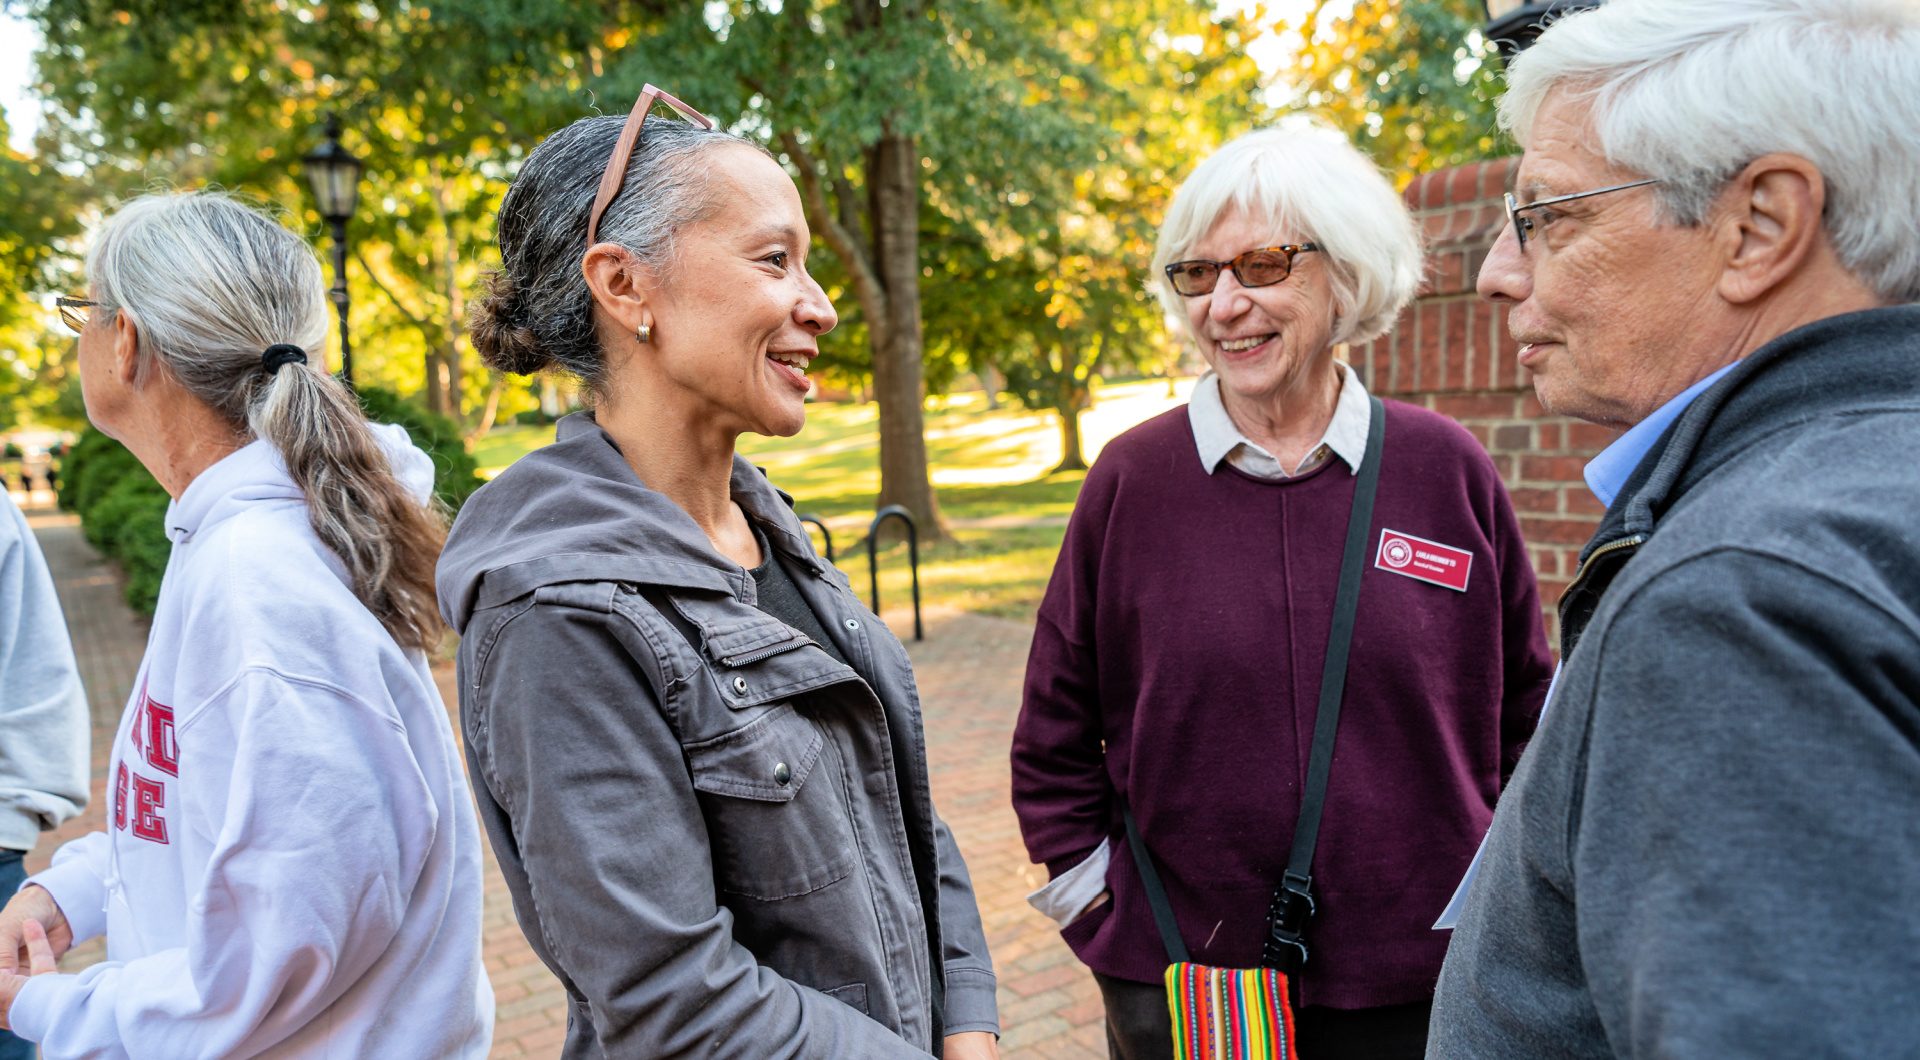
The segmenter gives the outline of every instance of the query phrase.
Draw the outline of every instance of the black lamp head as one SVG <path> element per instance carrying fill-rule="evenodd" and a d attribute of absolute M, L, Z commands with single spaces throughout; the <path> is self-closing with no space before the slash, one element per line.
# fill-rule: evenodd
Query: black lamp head
<path fill-rule="evenodd" d="M 341 224 L 351 217 L 356 209 L 363 163 L 339 142 L 340 125 L 336 116 L 329 115 L 325 129 L 326 138 L 322 144 L 303 158 L 307 176 L 312 186 L 319 214 L 330 223 Z"/>
<path fill-rule="evenodd" d="M 1483 34 L 1499 47 L 1503 60 L 1509 59 L 1532 44 L 1551 20 L 1566 14 L 1599 6 L 1602 0 L 1482 0 L 1488 19 Z"/>

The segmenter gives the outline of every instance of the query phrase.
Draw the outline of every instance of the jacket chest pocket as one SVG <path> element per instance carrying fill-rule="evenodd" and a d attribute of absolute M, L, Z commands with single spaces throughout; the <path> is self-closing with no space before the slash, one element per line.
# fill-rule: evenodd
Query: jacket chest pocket
<path fill-rule="evenodd" d="M 808 894 L 845 878 L 853 870 L 854 848 L 849 809 L 835 783 L 834 756 L 818 726 L 785 702 L 736 730 L 684 748 L 706 819 L 718 890 L 767 902 Z"/>

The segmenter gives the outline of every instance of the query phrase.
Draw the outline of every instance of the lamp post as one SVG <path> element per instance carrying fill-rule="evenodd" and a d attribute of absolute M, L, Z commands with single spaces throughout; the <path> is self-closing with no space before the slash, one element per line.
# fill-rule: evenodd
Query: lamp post
<path fill-rule="evenodd" d="M 351 390 L 353 383 L 350 338 L 348 328 L 349 297 L 345 272 L 347 249 L 346 225 L 356 209 L 363 163 L 339 142 L 340 127 L 337 117 L 329 115 L 325 129 L 326 140 L 303 159 L 319 213 L 331 226 L 334 273 L 335 281 L 329 295 L 339 314 L 343 381 Z"/>
<path fill-rule="evenodd" d="M 1601 0 L 1482 0 L 1488 20 L 1484 30 L 1486 38 L 1497 43 L 1504 61 L 1533 44 L 1551 17 L 1599 6 Z"/>

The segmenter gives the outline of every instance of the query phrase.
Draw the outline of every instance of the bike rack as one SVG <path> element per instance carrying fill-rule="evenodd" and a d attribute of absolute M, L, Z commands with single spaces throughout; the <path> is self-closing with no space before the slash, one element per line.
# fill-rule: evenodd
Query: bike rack
<path fill-rule="evenodd" d="M 797 518 L 804 523 L 810 523 L 818 528 L 823 537 L 824 545 L 824 558 L 830 563 L 834 562 L 834 556 L 833 539 L 827 526 L 819 515 L 810 513 L 800 513 Z"/>
<path fill-rule="evenodd" d="M 866 539 L 869 562 L 871 609 L 877 617 L 880 613 L 880 603 L 877 567 L 877 531 L 886 519 L 897 517 L 905 524 L 908 536 L 914 618 L 914 640 L 924 641 L 921 613 L 920 584 L 918 577 L 917 527 L 911 514 L 902 506 L 890 505 L 879 510 L 872 522 Z"/>

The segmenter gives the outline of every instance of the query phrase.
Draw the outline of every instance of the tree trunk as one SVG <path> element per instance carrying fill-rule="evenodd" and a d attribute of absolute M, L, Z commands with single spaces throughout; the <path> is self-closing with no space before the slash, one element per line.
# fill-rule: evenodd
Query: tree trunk
<path fill-rule="evenodd" d="M 504 388 L 504 377 L 500 372 L 492 371 L 488 396 L 483 408 L 479 421 L 467 437 L 469 444 L 483 439 L 493 427 L 497 418 L 499 402 Z"/>
<path fill-rule="evenodd" d="M 441 235 L 442 260 L 440 269 L 445 287 L 447 313 L 445 321 L 446 340 L 441 353 L 446 372 L 446 413 L 458 423 L 463 421 L 464 379 L 460 339 L 465 330 L 464 311 L 464 293 L 458 276 L 458 247 L 450 220 L 450 205 L 447 185 L 436 161 L 431 168 L 434 194 L 433 198 Z"/>
<path fill-rule="evenodd" d="M 445 378 L 441 358 L 441 350 L 437 347 L 429 347 L 425 356 L 423 397 L 426 409 L 433 414 L 446 415 L 446 389 L 444 383 Z"/>
<path fill-rule="evenodd" d="M 440 354 L 445 375 L 446 389 L 446 414 L 457 423 L 463 422 L 463 394 L 464 382 L 457 337 L 443 346 Z"/>
<path fill-rule="evenodd" d="M 977 374 L 985 394 L 987 411 L 998 411 L 1001 407 L 999 393 L 1003 386 L 1001 374 L 993 364 L 983 364 Z"/>
<path fill-rule="evenodd" d="M 1068 387 L 1065 392 L 1062 400 L 1055 410 L 1060 420 L 1063 453 L 1061 461 L 1050 473 L 1084 470 L 1088 468 L 1084 455 L 1079 419 L 1080 413 L 1087 407 L 1090 391 L 1084 387 Z"/>
<path fill-rule="evenodd" d="M 832 209 L 821 173 L 823 168 L 796 134 L 786 130 L 778 138 L 796 167 L 809 223 L 847 267 L 855 294 L 866 317 L 873 363 L 871 397 L 880 405 L 880 506 L 900 504 L 913 516 L 923 541 L 947 536 L 928 474 L 924 434 L 920 292 L 921 267 L 918 256 L 919 157 L 913 138 L 884 128 L 880 142 L 864 152 L 871 238 L 860 230 L 852 189 L 845 180 L 832 180 L 841 210 Z"/>
<path fill-rule="evenodd" d="M 918 254 L 919 155 L 912 136 L 885 134 L 873 152 L 867 181 L 875 191 L 874 232 L 877 271 L 887 291 L 885 329 L 870 328 L 875 396 L 879 402 L 881 483 L 877 506 L 900 505 L 912 513 L 922 540 L 937 540 L 947 536 L 928 471 L 923 412 L 923 338 L 920 307 L 921 267 Z"/>

